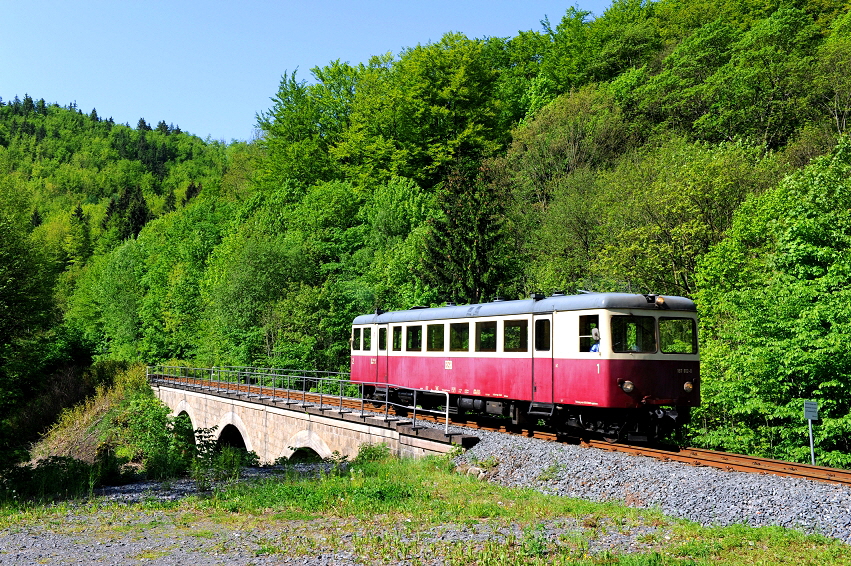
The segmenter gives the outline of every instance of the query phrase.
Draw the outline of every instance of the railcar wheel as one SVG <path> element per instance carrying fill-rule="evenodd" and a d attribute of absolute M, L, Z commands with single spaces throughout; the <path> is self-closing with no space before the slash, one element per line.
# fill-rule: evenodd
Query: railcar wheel
<path fill-rule="evenodd" d="M 388 388 L 374 388 L 372 394 L 368 397 L 373 400 L 370 404 L 375 408 L 382 408 L 385 406 L 388 396 Z"/>
<path fill-rule="evenodd" d="M 612 444 L 620 441 L 624 433 L 625 425 L 615 422 L 611 422 L 605 430 L 601 430 L 603 440 L 608 443 Z"/>

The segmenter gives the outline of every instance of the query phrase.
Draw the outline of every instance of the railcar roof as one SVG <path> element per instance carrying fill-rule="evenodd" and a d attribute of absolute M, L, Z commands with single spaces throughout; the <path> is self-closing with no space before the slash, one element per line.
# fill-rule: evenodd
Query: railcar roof
<path fill-rule="evenodd" d="M 533 299 L 502 301 L 467 305 L 417 309 L 362 315 L 355 318 L 352 324 L 378 324 L 449 319 L 547 313 L 551 312 L 592 309 L 631 309 L 662 310 L 652 300 L 648 302 L 647 296 L 640 294 L 616 293 L 588 293 L 577 295 L 556 295 L 537 300 Z M 677 311 L 697 311 L 694 302 L 687 298 L 675 296 L 663 296 L 668 310 Z"/>

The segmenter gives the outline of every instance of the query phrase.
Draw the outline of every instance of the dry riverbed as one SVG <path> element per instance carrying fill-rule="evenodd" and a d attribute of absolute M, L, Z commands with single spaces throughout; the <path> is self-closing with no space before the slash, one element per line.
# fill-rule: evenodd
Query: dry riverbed
<path fill-rule="evenodd" d="M 662 549 L 672 535 L 671 528 L 657 518 L 612 519 L 599 516 L 549 518 L 532 522 L 495 517 L 435 524 L 431 517 L 404 517 L 397 513 L 365 517 L 329 517 L 327 513 L 268 509 L 255 512 L 217 509 L 199 509 L 195 503 L 217 495 L 197 493 L 191 479 L 164 482 L 145 482 L 101 489 L 89 501 L 60 503 L 23 514 L 19 520 L 0 528 L 0 561 L 4 564 L 135 564 L 142 563 L 202 565 L 213 564 L 362 564 L 383 563 L 431 564 L 465 564 L 470 560 L 521 556 L 531 560 L 545 558 L 557 546 L 559 557 L 579 559 Z M 249 470 L 241 483 L 280 477 L 280 469 Z M 328 473 L 328 464 L 298 465 L 299 474 Z M 496 505 L 511 506 L 515 503 L 496 501 Z"/>

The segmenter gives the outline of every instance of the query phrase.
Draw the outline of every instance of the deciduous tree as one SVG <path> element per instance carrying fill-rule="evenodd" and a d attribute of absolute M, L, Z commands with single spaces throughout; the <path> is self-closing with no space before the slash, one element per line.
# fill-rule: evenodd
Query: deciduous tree
<path fill-rule="evenodd" d="M 845 136 L 832 154 L 815 160 L 809 166 L 785 179 L 777 188 L 749 201 L 737 212 L 731 234 L 702 259 L 697 273 L 702 339 L 702 391 L 704 400 L 694 424 L 695 439 L 705 446 L 801 462 L 808 461 L 807 425 L 802 415 L 803 400 L 819 401 L 821 422 L 815 428 L 819 462 L 834 466 L 850 465 L 851 401 L 845 387 L 851 375 L 851 356 L 846 345 L 851 339 L 851 320 L 847 306 L 851 297 L 851 143 Z"/>

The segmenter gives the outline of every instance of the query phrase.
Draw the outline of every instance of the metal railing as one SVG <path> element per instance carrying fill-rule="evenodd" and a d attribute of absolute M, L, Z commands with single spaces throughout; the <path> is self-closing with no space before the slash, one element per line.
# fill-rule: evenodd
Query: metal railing
<path fill-rule="evenodd" d="M 343 407 L 344 401 L 360 402 L 360 416 L 377 413 L 366 409 L 367 402 L 378 408 L 383 407 L 384 421 L 400 420 L 389 413 L 390 406 L 411 414 L 412 426 L 416 429 L 417 412 L 444 417 L 444 433 L 448 435 L 449 417 L 449 392 L 424 390 L 383 382 L 353 382 L 345 372 L 228 366 L 205 368 L 155 365 L 146 367 L 148 383 L 171 383 L 216 394 L 226 393 L 246 396 L 304 408 L 315 407 L 320 410 L 333 409 L 341 414 L 354 412 Z M 418 407 L 417 395 L 446 396 L 442 411 Z M 412 405 L 391 401 L 390 391 L 399 392 L 411 392 Z M 364 393 L 367 388 L 387 390 L 385 398 L 365 398 Z M 308 395 L 312 399 L 318 395 L 318 402 L 309 402 Z"/>

